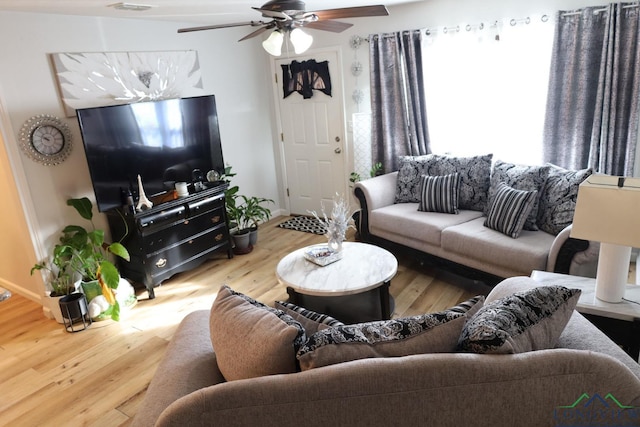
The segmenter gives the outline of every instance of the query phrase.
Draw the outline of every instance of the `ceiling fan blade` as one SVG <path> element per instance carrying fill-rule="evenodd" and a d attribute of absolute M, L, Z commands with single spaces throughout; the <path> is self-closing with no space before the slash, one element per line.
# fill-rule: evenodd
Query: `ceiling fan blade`
<path fill-rule="evenodd" d="M 312 14 L 316 15 L 321 20 L 362 17 L 385 16 L 389 15 L 387 8 L 383 5 L 375 5 L 371 6 L 367 6 L 343 8 L 321 10 L 305 13 L 305 15 Z"/>
<path fill-rule="evenodd" d="M 223 24 L 203 26 L 184 28 L 178 29 L 177 32 L 180 33 L 199 31 L 205 30 L 225 28 L 235 27 L 242 26 L 257 26 L 267 24 L 263 21 L 248 21 L 250 22 L 235 23 Z"/>
<path fill-rule="evenodd" d="M 243 41 L 257 36 L 274 27 L 274 25 L 267 25 L 247 35 L 239 40 L 239 41 Z"/>
<path fill-rule="evenodd" d="M 330 32 L 339 33 L 353 26 L 353 24 L 332 20 L 318 20 L 320 21 L 310 22 L 304 25 L 303 27 L 317 30 L 330 31 Z"/>

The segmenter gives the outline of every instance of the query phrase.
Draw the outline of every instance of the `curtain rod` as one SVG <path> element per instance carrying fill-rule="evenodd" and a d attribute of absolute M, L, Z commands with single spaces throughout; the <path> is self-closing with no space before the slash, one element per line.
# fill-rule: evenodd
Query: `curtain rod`
<path fill-rule="evenodd" d="M 532 18 L 528 17 L 518 19 L 514 18 L 509 21 L 510 26 L 515 26 L 519 24 L 530 24 Z M 460 32 L 461 30 L 460 24 L 455 26 L 447 26 L 443 27 L 441 31 L 445 34 L 452 32 Z M 485 24 L 481 22 L 482 23 L 476 24 L 468 24 L 465 26 L 465 30 L 468 31 L 479 29 L 480 30 L 484 29 Z M 424 31 L 426 35 L 432 35 L 438 33 L 438 27 L 433 28 L 428 28 Z M 547 22 L 549 19 L 549 15 L 543 14 L 540 18 L 541 22 Z M 498 26 L 499 21 L 497 20 L 490 24 L 490 28 L 494 28 Z"/>
<path fill-rule="evenodd" d="M 571 16 L 580 15 L 584 9 L 580 9 L 575 11 L 563 13 L 561 17 L 567 17 Z M 635 3 L 633 4 L 623 5 L 622 8 L 625 9 L 636 8 L 640 5 L 639 3 Z M 600 13 L 608 11 L 607 7 L 601 9 L 596 9 L 593 11 L 594 15 L 598 15 Z"/>

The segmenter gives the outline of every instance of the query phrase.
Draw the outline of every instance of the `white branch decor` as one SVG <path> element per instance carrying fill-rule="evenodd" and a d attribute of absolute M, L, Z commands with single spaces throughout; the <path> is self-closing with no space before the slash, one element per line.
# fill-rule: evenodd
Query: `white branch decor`
<path fill-rule="evenodd" d="M 334 252 L 340 252 L 342 248 L 342 243 L 345 239 L 348 228 L 354 228 L 352 216 L 349 205 L 345 201 L 343 197 L 336 193 L 336 195 L 333 200 L 333 207 L 330 218 L 328 218 L 324 208 L 324 203 L 321 211 L 323 218 L 320 218 L 314 210 L 309 212 L 325 227 L 326 231 L 325 235 L 328 240 L 329 249 Z"/>

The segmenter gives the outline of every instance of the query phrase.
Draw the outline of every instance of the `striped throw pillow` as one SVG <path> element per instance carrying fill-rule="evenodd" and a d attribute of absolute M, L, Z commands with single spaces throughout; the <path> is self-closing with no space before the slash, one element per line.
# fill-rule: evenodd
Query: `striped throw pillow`
<path fill-rule="evenodd" d="M 525 222 L 536 200 L 537 195 L 537 191 L 531 191 L 515 190 L 504 183 L 500 183 L 484 224 L 487 227 L 500 232 L 513 238 L 517 238 L 522 230 Z"/>
<path fill-rule="evenodd" d="M 420 200 L 418 210 L 426 212 L 436 212 L 452 214 L 458 214 L 458 197 L 460 182 L 459 173 L 440 176 L 436 176 L 422 175 L 420 181 Z"/>

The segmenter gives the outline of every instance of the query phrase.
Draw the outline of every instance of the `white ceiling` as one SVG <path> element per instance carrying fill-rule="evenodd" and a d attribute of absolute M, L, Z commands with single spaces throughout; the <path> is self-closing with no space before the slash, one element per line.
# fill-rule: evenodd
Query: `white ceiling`
<path fill-rule="evenodd" d="M 199 24 L 218 24 L 250 21 L 263 19 L 260 13 L 250 7 L 259 7 L 267 0 L 133 0 L 123 1 L 126 3 L 152 5 L 152 9 L 145 11 L 137 11 L 119 10 L 109 6 L 119 2 L 117 0 L 0 0 L 0 11 L 8 11 L 46 13 L 100 17 L 129 18 L 172 21 Z M 358 6 L 381 4 L 388 6 L 417 1 L 413 0 L 310 0 L 306 2 L 306 11 Z"/>

